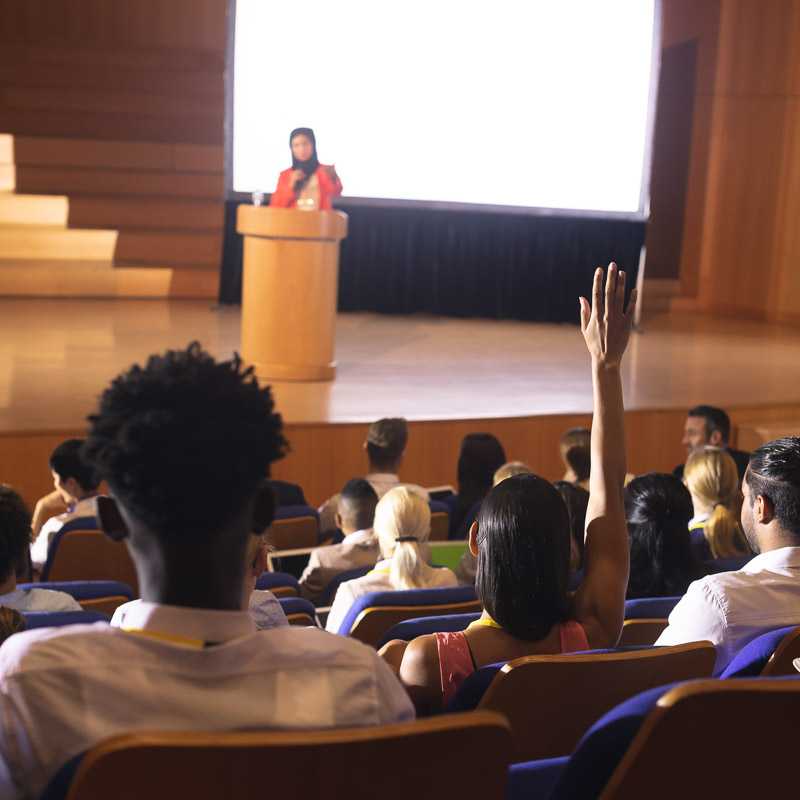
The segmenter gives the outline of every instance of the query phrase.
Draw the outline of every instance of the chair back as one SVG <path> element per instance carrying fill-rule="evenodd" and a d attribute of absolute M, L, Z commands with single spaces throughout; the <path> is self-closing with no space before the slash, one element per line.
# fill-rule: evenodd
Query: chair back
<path fill-rule="evenodd" d="M 285 506 L 277 508 L 275 518 L 267 532 L 267 540 L 277 551 L 314 547 L 318 545 L 319 531 L 319 518 L 317 510 L 309 506 Z"/>
<path fill-rule="evenodd" d="M 82 624 L 90 624 L 98 622 L 109 623 L 109 617 L 105 614 L 95 611 L 68 611 L 64 612 L 21 612 L 26 622 L 26 629 L 53 627 Z"/>
<path fill-rule="evenodd" d="M 138 597 L 138 580 L 135 568 L 125 543 L 112 540 L 99 530 L 61 530 L 54 537 L 49 546 L 47 561 L 42 572 L 42 582 L 82 581 L 97 580 L 106 581 L 117 581 L 131 586 Z"/>
<path fill-rule="evenodd" d="M 741 681 L 698 681 L 675 687 L 661 697 L 646 717 L 622 759 L 614 770 L 601 796 L 602 800 L 631 800 L 645 797 L 655 800 L 684 796 L 701 797 L 756 797 L 785 795 L 791 779 L 784 769 L 755 768 L 751 765 L 790 765 L 796 755 L 796 721 L 800 712 L 800 683 L 797 679 L 757 680 Z M 735 768 L 748 763 L 752 768 Z"/>
<path fill-rule="evenodd" d="M 670 682 L 711 676 L 715 661 L 715 649 L 709 642 L 702 642 L 676 646 L 634 651 L 533 656 L 517 659 L 506 664 L 493 680 L 479 704 L 478 709 L 497 711 L 506 715 L 510 722 L 514 739 L 513 762 L 562 756 L 571 753 L 581 737 L 597 719 L 622 701 L 644 690 Z"/>
<path fill-rule="evenodd" d="M 429 504 L 431 512 L 431 526 L 430 530 L 429 541 L 447 541 L 449 533 L 449 507 L 445 502 L 430 499 Z"/>
<path fill-rule="evenodd" d="M 664 597 L 655 597 L 631 599 L 625 601 L 625 619 L 644 619 L 667 618 L 682 596 L 666 596 Z"/>
<path fill-rule="evenodd" d="M 238 798 L 264 797 L 267 775 L 270 797 L 346 797 L 350 800 L 407 800 L 411 796 L 424 800 L 437 800 L 449 796 L 497 798 L 504 797 L 511 738 L 506 721 L 497 714 L 448 715 L 386 726 L 318 731 L 190 733 L 139 733 L 117 736 L 98 745 L 85 755 L 72 781 L 67 800 L 94 800 L 105 796 L 121 800 L 173 800 L 182 796 L 197 800 L 216 800 L 226 795 Z M 464 764 L 480 764 L 477 770 L 464 769 Z M 431 754 L 435 754 L 435 769 L 431 769 Z"/>
<path fill-rule="evenodd" d="M 621 636 L 617 647 L 647 646 L 653 645 L 668 625 L 668 619 L 653 619 L 643 618 L 641 619 L 626 619 L 623 624 Z"/>
<path fill-rule="evenodd" d="M 795 626 L 789 626 L 767 631 L 757 636 L 748 642 L 738 650 L 719 676 L 721 679 L 751 677 L 768 674 L 775 676 L 783 674 L 792 675 L 797 673 L 792 667 L 791 661 L 786 662 L 784 654 L 792 653 L 792 647 L 783 650 L 781 658 L 771 667 L 771 663 L 784 640 L 794 632 L 800 629 Z M 765 672 L 769 665 L 770 673 Z"/>
<path fill-rule="evenodd" d="M 321 607 L 326 607 L 331 605 L 340 586 L 344 582 L 358 578 L 365 575 L 375 567 L 367 565 L 367 566 L 358 567 L 342 572 L 333 579 L 322 592 L 318 604 Z"/>
<path fill-rule="evenodd" d="M 263 572 L 257 580 L 255 588 L 258 590 L 269 590 L 277 599 L 293 597 L 298 597 L 300 593 L 299 584 L 296 578 L 288 573 L 280 572 Z"/>
<path fill-rule="evenodd" d="M 24 590 L 36 588 L 63 592 L 73 597 L 81 606 L 84 610 L 93 611 L 112 616 L 119 606 L 136 598 L 133 588 L 123 582 L 113 581 L 91 580 L 93 581 L 73 581 L 22 583 L 17 587 Z"/>
<path fill-rule="evenodd" d="M 477 620 L 481 615 L 479 611 L 474 613 L 442 615 L 410 619 L 399 623 L 391 627 L 383 636 L 377 647 L 379 648 L 389 641 L 394 640 L 410 641 L 419 636 L 440 632 L 455 632 L 465 630 L 469 624 Z"/>
<path fill-rule="evenodd" d="M 762 672 L 762 676 L 776 677 L 781 676 L 795 676 L 798 672 L 794 664 L 795 660 L 800 658 L 800 626 L 785 635 L 766 665 Z"/>
<path fill-rule="evenodd" d="M 279 602 L 283 610 L 290 625 L 318 627 L 315 607 L 311 602 L 303 598 L 297 597 L 280 598 Z"/>
<path fill-rule="evenodd" d="M 405 620 L 426 616 L 473 613 L 480 611 L 480 605 L 473 587 L 451 587 L 453 588 L 421 589 L 400 591 L 372 592 L 358 598 L 349 610 L 337 633 L 349 636 L 376 647 L 386 632 L 393 626 Z"/>
<path fill-rule="evenodd" d="M 712 574 L 731 571 L 737 571 L 743 568 L 753 557 L 752 555 L 718 559 L 711 559 L 703 562 L 708 573 Z"/>

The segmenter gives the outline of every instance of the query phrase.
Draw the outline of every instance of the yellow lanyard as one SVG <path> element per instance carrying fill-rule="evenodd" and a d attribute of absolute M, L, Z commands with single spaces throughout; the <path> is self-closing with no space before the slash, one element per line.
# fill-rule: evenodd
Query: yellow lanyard
<path fill-rule="evenodd" d="M 369 572 L 368 575 L 390 575 L 390 571 L 389 567 L 384 569 L 379 569 L 381 570 L 374 569 Z"/>
<path fill-rule="evenodd" d="M 486 627 L 498 629 L 502 629 L 502 626 L 497 623 L 485 610 L 480 618 L 474 621 L 468 626 L 467 630 L 479 627 Z"/>
<path fill-rule="evenodd" d="M 147 630 L 135 628 L 126 628 L 121 628 L 124 632 L 147 638 L 153 639 L 186 646 L 195 649 L 203 649 L 208 645 L 205 641 L 173 634 L 170 634 L 158 631 Z"/>

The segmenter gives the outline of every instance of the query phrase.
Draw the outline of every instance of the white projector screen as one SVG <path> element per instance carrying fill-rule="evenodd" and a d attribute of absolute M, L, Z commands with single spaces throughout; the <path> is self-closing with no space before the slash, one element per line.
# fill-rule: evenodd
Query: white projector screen
<path fill-rule="evenodd" d="M 273 191 L 280 171 L 290 166 L 289 131 L 305 125 L 315 129 L 320 162 L 336 165 L 346 197 L 631 213 L 646 212 L 656 0 L 406 0 L 401 4 L 365 0 L 236 0 L 234 49 L 232 189 L 239 192 Z"/>

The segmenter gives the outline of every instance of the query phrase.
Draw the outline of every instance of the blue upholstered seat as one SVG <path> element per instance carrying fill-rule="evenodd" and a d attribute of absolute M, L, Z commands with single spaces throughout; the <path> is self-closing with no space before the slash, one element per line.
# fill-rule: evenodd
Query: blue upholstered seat
<path fill-rule="evenodd" d="M 110 617 L 99 612 L 89 611 L 69 611 L 65 612 L 22 612 L 27 629 L 50 627 L 58 627 L 77 624 L 89 624 L 97 622 L 108 622 Z"/>
<path fill-rule="evenodd" d="M 797 626 L 788 626 L 763 633 L 752 640 L 740 649 L 724 670 L 719 677 L 723 679 L 728 678 L 735 678 L 754 677 L 759 676 L 778 646 L 786 635 L 795 630 Z"/>
<path fill-rule="evenodd" d="M 472 622 L 480 618 L 480 612 L 422 617 L 401 622 L 393 626 L 387 631 L 379 645 L 379 647 L 389 641 L 396 639 L 410 641 L 419 636 L 439 632 L 446 632 L 463 631 Z"/>
<path fill-rule="evenodd" d="M 276 509 L 274 519 L 277 520 L 291 519 L 301 517 L 313 517 L 318 520 L 319 516 L 317 509 L 307 505 L 289 505 L 285 506 L 280 506 Z"/>
<path fill-rule="evenodd" d="M 296 578 L 288 573 L 280 572 L 263 572 L 256 581 L 256 590 L 271 590 L 287 587 L 294 589 L 299 596 L 299 584 Z"/>
<path fill-rule="evenodd" d="M 342 635 L 349 635 L 356 621 L 363 611 L 369 608 L 399 606 L 429 606 L 457 604 L 477 601 L 474 587 L 458 587 L 371 592 L 357 598 L 346 614 L 337 632 Z"/>
<path fill-rule="evenodd" d="M 511 765 L 509 769 L 506 796 L 507 800 L 539 800 L 550 796 L 568 761 L 568 756 L 525 762 Z"/>
<path fill-rule="evenodd" d="M 289 597 L 287 598 L 279 598 L 279 602 L 283 610 L 287 617 L 294 615 L 308 615 L 312 621 L 316 619 L 316 610 L 313 604 L 308 599 L 297 597 Z"/>
<path fill-rule="evenodd" d="M 431 513 L 445 513 L 449 515 L 450 511 L 450 506 L 445 502 L 441 500 L 429 500 L 429 506 Z"/>
<path fill-rule="evenodd" d="M 680 596 L 672 596 L 668 597 L 661 597 L 633 599 L 625 601 L 625 619 L 663 619 L 668 617 L 672 610 L 681 598 Z"/>
<path fill-rule="evenodd" d="M 46 561 L 41 574 L 42 580 L 46 580 L 51 570 L 57 549 L 63 537 L 69 532 L 79 530 L 90 530 L 94 531 L 99 530 L 99 526 L 97 518 L 93 516 L 75 518 L 67 522 L 57 531 L 48 544 L 48 552 Z"/>
<path fill-rule="evenodd" d="M 341 573 L 335 577 L 321 593 L 318 605 L 322 607 L 331 605 L 340 585 L 345 582 L 351 580 L 364 576 L 375 567 L 367 565 L 368 566 L 357 567 Z"/>
<path fill-rule="evenodd" d="M 708 573 L 716 573 L 732 571 L 737 571 L 744 567 L 754 556 L 749 555 L 742 557 L 715 559 L 704 561 L 704 565 Z"/>
<path fill-rule="evenodd" d="M 78 601 L 121 596 L 125 597 L 129 600 L 135 599 L 136 595 L 133 589 L 128 584 L 117 581 L 107 581 L 94 580 L 90 581 L 35 582 L 18 584 L 18 588 L 25 590 L 36 588 L 63 592 L 71 596 Z"/>

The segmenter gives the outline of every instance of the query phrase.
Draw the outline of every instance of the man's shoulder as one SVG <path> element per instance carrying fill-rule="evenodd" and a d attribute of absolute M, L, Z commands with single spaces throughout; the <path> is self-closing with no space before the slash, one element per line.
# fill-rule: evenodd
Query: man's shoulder
<path fill-rule="evenodd" d="M 379 657 L 374 649 L 352 638 L 330 633 L 317 628 L 289 626 L 264 633 L 260 643 L 264 648 L 281 654 L 280 660 L 282 669 L 293 663 L 306 669 L 317 666 L 349 669 L 355 667 L 374 669 Z"/>

